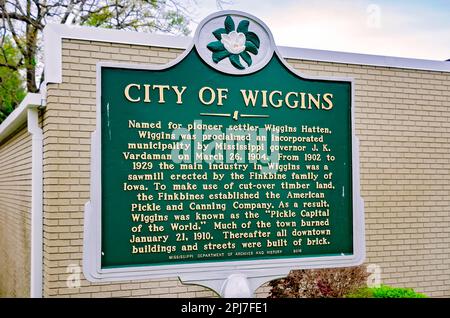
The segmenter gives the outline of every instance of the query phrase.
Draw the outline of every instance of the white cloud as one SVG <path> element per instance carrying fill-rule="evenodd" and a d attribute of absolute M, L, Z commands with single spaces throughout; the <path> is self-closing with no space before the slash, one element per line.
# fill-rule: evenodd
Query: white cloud
<path fill-rule="evenodd" d="M 450 59 L 450 22 L 432 24 L 429 19 L 434 17 L 446 20 L 441 12 L 435 12 L 436 8 L 424 8 L 418 16 L 417 9 L 398 5 L 382 4 L 375 4 L 369 7 L 372 3 L 366 0 L 352 1 L 329 0 L 325 1 L 278 1 L 234 0 L 235 4 L 225 8 L 246 11 L 262 19 L 270 28 L 278 45 L 382 55 L 441 60 Z M 197 15 L 201 18 L 216 10 L 214 6 L 215 1 L 207 0 L 198 0 L 201 7 Z"/>

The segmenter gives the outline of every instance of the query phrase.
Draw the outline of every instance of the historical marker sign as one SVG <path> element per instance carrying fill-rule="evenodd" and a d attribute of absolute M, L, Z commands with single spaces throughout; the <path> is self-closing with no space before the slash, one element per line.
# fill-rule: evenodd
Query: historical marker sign
<path fill-rule="evenodd" d="M 360 263 L 364 256 L 362 203 L 359 194 L 358 157 L 353 118 L 353 82 L 349 79 L 313 78 L 300 75 L 280 57 L 270 33 L 260 20 L 242 13 L 230 11 L 209 16 L 198 28 L 193 45 L 172 64 L 161 66 L 126 65 L 98 63 L 97 130 L 93 138 L 92 197 L 86 212 L 85 249 L 85 274 L 92 280 L 109 280 L 169 276 L 210 276 L 221 280 L 233 273 L 243 273 L 248 276 L 271 276 L 286 273 L 289 269 L 354 265 Z"/>

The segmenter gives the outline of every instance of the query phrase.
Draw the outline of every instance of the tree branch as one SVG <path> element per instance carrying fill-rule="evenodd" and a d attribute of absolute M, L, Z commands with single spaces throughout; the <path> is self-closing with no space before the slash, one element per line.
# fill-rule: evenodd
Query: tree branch
<path fill-rule="evenodd" d="M 26 55 L 26 51 L 25 49 L 20 42 L 20 40 L 16 32 L 15 33 L 14 25 L 13 25 L 8 13 L 6 10 L 5 6 L 4 8 L 4 3 L 0 3 L 2 4 L 2 10 L 5 15 L 3 18 L 7 21 L 9 29 L 14 40 L 22 55 Z"/>
<path fill-rule="evenodd" d="M 65 24 L 70 15 L 74 9 L 76 3 L 72 0 L 70 0 L 66 7 L 65 11 L 62 17 L 60 22 L 61 24 Z"/>
<path fill-rule="evenodd" d="M 3 11 L 3 7 L 2 10 L 0 13 L 0 18 L 3 18 L 16 20 L 28 23 L 29 24 L 33 24 L 34 22 L 34 21 L 26 16 L 17 13 L 11 12 Z"/>
<path fill-rule="evenodd" d="M 11 5 L 15 8 L 13 12 L 8 11 L 4 1 L 0 1 L 0 18 L 6 19 L 9 20 L 14 20 L 24 22 L 29 25 L 31 25 L 40 30 L 43 30 L 44 26 L 40 21 L 41 20 L 36 20 L 32 18 L 31 14 L 28 14 L 24 12 L 18 1 L 14 3 L 8 3 Z"/>

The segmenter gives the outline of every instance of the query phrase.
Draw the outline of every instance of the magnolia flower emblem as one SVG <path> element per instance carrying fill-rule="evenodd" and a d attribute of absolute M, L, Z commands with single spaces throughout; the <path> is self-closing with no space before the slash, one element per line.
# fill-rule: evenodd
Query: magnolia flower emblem
<path fill-rule="evenodd" d="M 252 65 L 252 57 L 249 53 L 256 55 L 258 54 L 258 50 L 260 46 L 260 41 L 258 37 L 255 33 L 248 30 L 250 22 L 247 20 L 241 20 L 236 30 L 235 28 L 235 24 L 231 16 L 227 16 L 224 24 L 224 28 L 219 28 L 212 33 L 217 40 L 208 44 L 207 47 L 212 53 L 212 59 L 214 63 L 218 63 L 224 59 L 228 58 L 233 66 L 240 70 L 246 69 L 241 60 L 245 62 L 248 67 Z"/>
<path fill-rule="evenodd" d="M 245 50 L 245 45 L 246 39 L 244 34 L 240 32 L 233 31 L 228 34 L 222 34 L 221 37 L 221 42 L 224 46 L 227 51 L 232 54 L 239 54 Z"/>

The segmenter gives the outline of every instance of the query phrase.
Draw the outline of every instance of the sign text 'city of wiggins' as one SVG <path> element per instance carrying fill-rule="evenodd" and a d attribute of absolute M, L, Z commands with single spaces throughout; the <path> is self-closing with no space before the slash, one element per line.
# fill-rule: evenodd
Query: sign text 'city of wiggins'
<path fill-rule="evenodd" d="M 314 109 L 331 110 L 333 107 L 333 93 L 315 94 L 293 91 L 285 92 L 278 90 L 249 90 L 241 89 L 240 94 L 242 98 L 242 103 L 247 107 L 252 106 L 254 107 L 259 106 L 263 108 L 271 107 L 275 108 L 286 107 L 292 109 Z M 159 85 L 130 83 L 124 89 L 124 95 L 129 102 L 136 103 L 142 102 L 145 103 L 155 103 L 164 104 L 168 101 L 180 105 L 184 104 L 184 94 L 188 88 L 187 86 Z M 204 105 L 212 105 L 223 106 L 228 98 L 229 88 L 213 88 L 206 86 L 199 89 L 197 94 L 199 102 Z"/>

